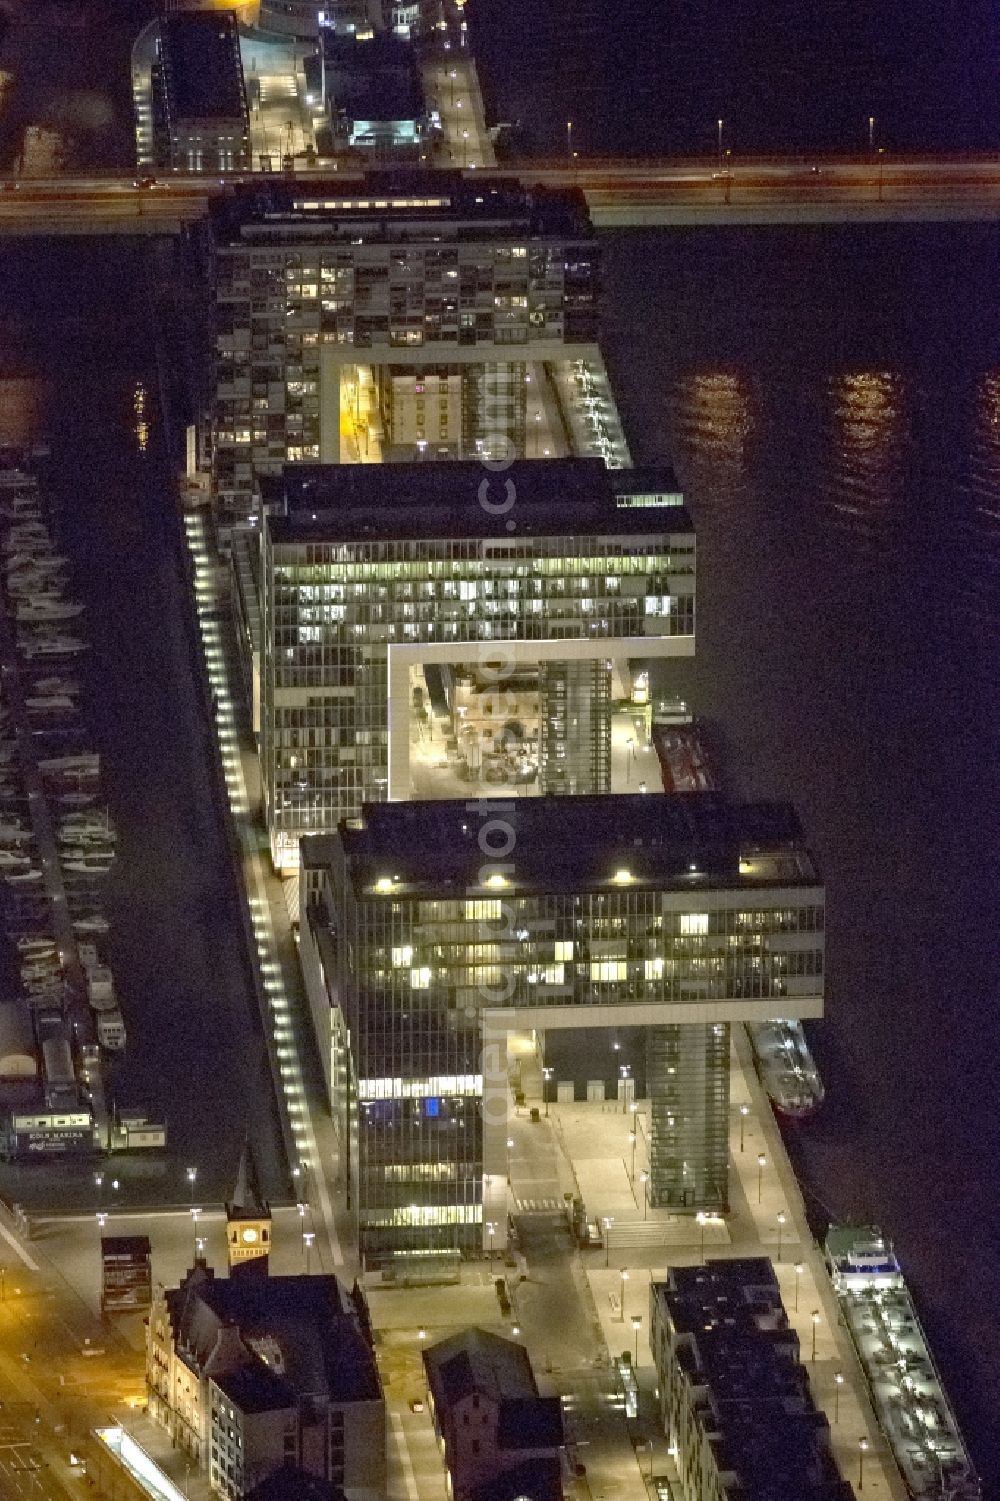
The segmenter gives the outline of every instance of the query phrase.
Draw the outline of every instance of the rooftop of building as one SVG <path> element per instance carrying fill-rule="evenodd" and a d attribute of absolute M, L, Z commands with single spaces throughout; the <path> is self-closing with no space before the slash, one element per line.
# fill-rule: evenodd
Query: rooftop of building
<path fill-rule="evenodd" d="M 342 113 L 351 120 L 390 121 L 418 120 L 425 112 L 423 93 L 413 47 L 410 43 L 384 30 L 365 39 L 336 33 L 327 27 L 321 33 L 331 107 L 335 114 Z"/>
<path fill-rule="evenodd" d="M 692 793 L 572 796 L 504 800 L 504 789 L 497 789 L 481 816 L 467 800 L 364 804 L 359 828 L 342 825 L 337 834 L 303 841 L 303 861 L 315 867 L 331 862 L 337 840 L 345 851 L 355 894 L 369 897 L 444 896 L 491 890 L 579 893 L 592 890 L 669 889 L 695 894 L 712 888 L 817 885 L 820 876 L 806 847 L 799 818 L 790 804 L 775 802 L 734 803 L 717 793 Z M 502 820 L 503 831 L 493 836 L 494 847 L 511 849 L 493 862 L 500 867 L 480 888 L 481 873 L 492 858 L 484 853 L 478 836 L 490 817 Z"/>
<path fill-rule="evenodd" d="M 279 1467 L 247 1493 L 247 1501 L 346 1501 L 345 1493 L 339 1485 L 320 1478 L 293 1465 L 287 1464 Z"/>
<path fill-rule="evenodd" d="M 126 1257 L 132 1259 L 149 1259 L 151 1250 L 149 1237 L 145 1236 L 102 1236 L 101 1241 L 102 1257 Z"/>
<path fill-rule="evenodd" d="M 247 1219 L 256 1221 L 270 1218 L 270 1208 L 260 1189 L 256 1163 L 249 1140 L 246 1140 L 240 1156 L 232 1198 L 226 1202 L 227 1218 L 231 1220 Z"/>
<path fill-rule="evenodd" d="M 564 1501 L 561 1473 L 562 1467 L 560 1458 L 536 1456 L 505 1468 L 498 1474 L 468 1489 L 469 1501 Z"/>
<path fill-rule="evenodd" d="M 229 1339 L 235 1330 L 244 1344 L 257 1351 L 298 1394 L 324 1397 L 335 1402 L 374 1400 L 382 1395 L 375 1360 L 353 1300 L 335 1275 L 278 1277 L 239 1275 L 220 1279 L 199 1262 L 177 1289 L 168 1290 L 165 1296 L 175 1345 L 183 1360 L 199 1373 L 209 1365 L 221 1337 Z M 238 1360 L 219 1369 L 242 1365 Z"/>
<path fill-rule="evenodd" d="M 424 1351 L 423 1359 L 429 1386 L 438 1412 L 449 1409 L 467 1397 L 476 1396 L 494 1402 L 498 1407 L 497 1448 L 509 1451 L 558 1448 L 564 1440 L 560 1399 L 540 1397 L 528 1354 L 521 1344 L 473 1327 L 448 1338 Z"/>
<path fill-rule="evenodd" d="M 593 241 L 593 230 L 582 192 L 522 185 L 515 177 L 482 177 L 470 182 L 459 172 L 394 167 L 367 171 L 352 178 L 345 173 L 330 179 L 310 177 L 306 183 L 277 179 L 234 185 L 225 195 L 212 196 L 209 217 L 217 243 L 252 238 L 257 231 L 266 239 L 283 229 L 306 238 L 355 240 L 361 232 L 370 240 L 436 239 L 450 226 L 465 230 L 467 239 L 555 238 Z"/>
<path fill-rule="evenodd" d="M 637 493 L 670 493 L 653 487 L 674 482 L 671 470 L 643 471 L 645 490 L 638 492 L 627 470 L 608 470 L 600 458 L 563 458 L 542 460 L 520 459 L 496 473 L 473 461 L 431 461 L 385 465 L 286 465 L 281 475 L 261 478 L 261 491 L 272 539 L 279 542 L 347 542 L 428 539 L 503 538 L 510 545 L 527 536 L 595 535 L 692 534 L 692 521 L 684 507 L 674 504 L 630 508 L 620 498 Z"/>
<path fill-rule="evenodd" d="M 840 1476 L 832 1456 L 826 1420 L 813 1403 L 807 1372 L 799 1361 L 798 1337 L 788 1324 L 773 1268 L 766 1258 L 751 1258 L 672 1269 L 667 1283 L 654 1284 L 654 1294 L 666 1308 L 675 1331 L 683 1337 L 673 1357 L 691 1380 L 695 1404 L 705 1412 L 705 1428 L 719 1470 L 737 1476 L 740 1496 L 755 1501 L 850 1501 L 852 1489 Z"/>
<path fill-rule="evenodd" d="M 161 19 L 161 44 L 169 111 L 172 120 L 225 119 L 243 124 L 246 112 L 237 25 L 234 13 L 227 11 L 176 11 Z"/>
<path fill-rule="evenodd" d="M 296 1393 L 291 1384 L 269 1366 L 263 1359 L 257 1358 L 237 1367 L 214 1374 L 212 1379 L 224 1395 L 243 1413 L 252 1414 L 287 1409 L 296 1405 Z"/>

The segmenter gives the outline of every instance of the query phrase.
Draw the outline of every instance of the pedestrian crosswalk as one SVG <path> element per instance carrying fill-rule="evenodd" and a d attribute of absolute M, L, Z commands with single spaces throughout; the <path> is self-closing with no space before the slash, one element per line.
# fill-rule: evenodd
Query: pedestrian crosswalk
<path fill-rule="evenodd" d="M 560 1199 L 553 1197 L 543 1198 L 519 1198 L 514 1200 L 515 1209 L 516 1213 L 564 1213 L 564 1204 Z"/>

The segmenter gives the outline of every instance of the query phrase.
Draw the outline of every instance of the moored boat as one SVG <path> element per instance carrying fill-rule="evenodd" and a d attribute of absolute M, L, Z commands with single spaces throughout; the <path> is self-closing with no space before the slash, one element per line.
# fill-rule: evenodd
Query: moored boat
<path fill-rule="evenodd" d="M 932 1356 L 898 1260 L 891 1245 L 877 1227 L 832 1226 L 826 1239 L 825 1251 L 839 1305 L 856 1350 L 878 1419 L 913 1501 L 981 1501 L 982 1488 Z"/>
<path fill-rule="evenodd" d="M 810 1051 L 801 1021 L 792 1019 L 777 1019 L 764 1022 L 745 1024 L 758 1073 L 772 1103 L 779 1112 L 792 1119 L 806 1119 L 818 1109 L 825 1096 L 824 1086 Z"/>

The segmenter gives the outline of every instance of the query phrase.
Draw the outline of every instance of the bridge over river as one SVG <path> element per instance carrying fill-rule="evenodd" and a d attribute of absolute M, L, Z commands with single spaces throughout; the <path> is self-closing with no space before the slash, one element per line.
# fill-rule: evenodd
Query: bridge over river
<path fill-rule="evenodd" d="M 533 161 L 505 164 L 501 173 L 552 186 L 577 186 L 584 192 L 597 228 L 685 225 L 818 224 L 893 222 L 991 221 L 1000 218 L 1000 156 L 906 157 L 878 153 L 870 159 L 732 158 L 708 161 Z M 204 215 L 211 195 L 247 178 L 234 174 L 222 179 L 174 174 L 141 187 L 130 177 L 68 177 L 0 181 L 0 235 L 172 234 Z M 360 173 L 303 170 L 294 174 L 306 200 L 320 183 L 360 184 Z"/>

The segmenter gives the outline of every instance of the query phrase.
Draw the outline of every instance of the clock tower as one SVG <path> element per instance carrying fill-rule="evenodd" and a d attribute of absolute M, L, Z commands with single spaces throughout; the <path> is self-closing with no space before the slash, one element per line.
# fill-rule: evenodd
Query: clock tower
<path fill-rule="evenodd" d="M 226 1203 L 228 1260 L 231 1275 L 248 1271 L 258 1275 L 267 1276 L 272 1226 L 270 1207 L 260 1192 L 255 1163 L 248 1139 L 241 1154 L 232 1200 Z"/>

